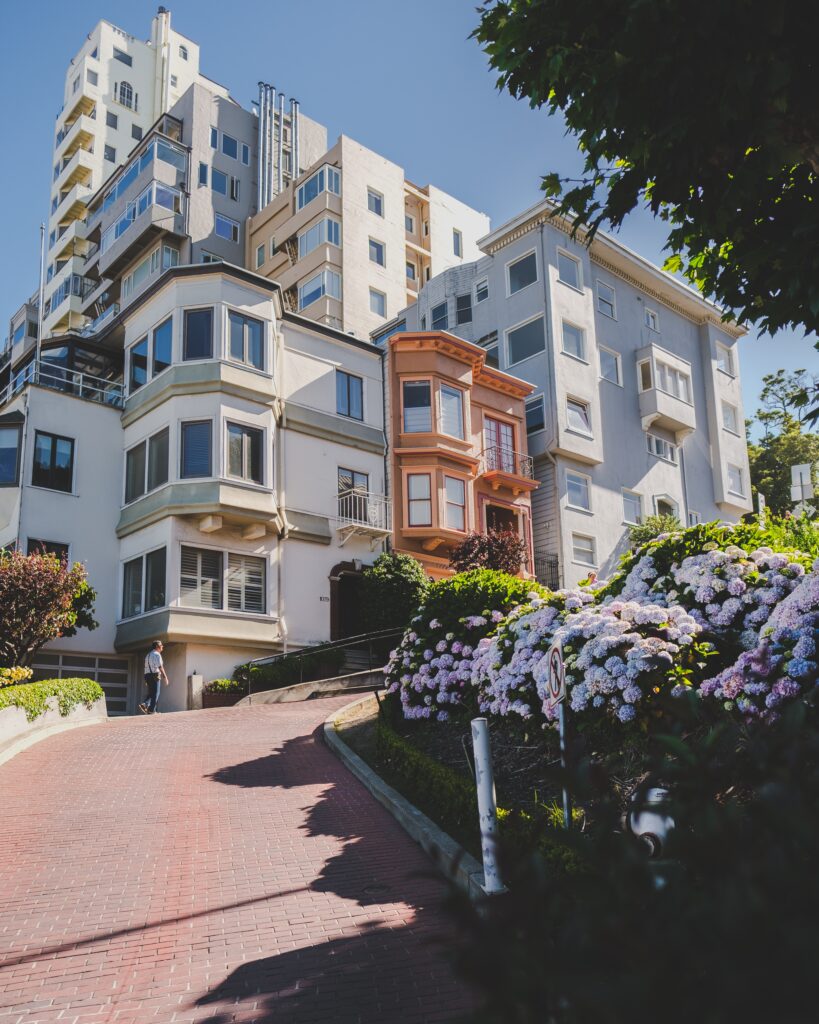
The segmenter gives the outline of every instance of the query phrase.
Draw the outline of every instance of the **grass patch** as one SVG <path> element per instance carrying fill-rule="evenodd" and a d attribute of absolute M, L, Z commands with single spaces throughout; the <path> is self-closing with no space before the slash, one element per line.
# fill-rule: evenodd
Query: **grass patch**
<path fill-rule="evenodd" d="M 97 700 L 105 696 L 99 684 L 87 678 L 63 678 L 28 683 L 0 688 L 0 710 L 9 707 L 19 707 L 24 710 L 28 721 L 32 721 L 44 714 L 48 710 L 47 699 L 53 696 L 58 697 L 58 708 L 61 716 L 65 717 L 75 708 L 82 705 L 90 709 Z"/>

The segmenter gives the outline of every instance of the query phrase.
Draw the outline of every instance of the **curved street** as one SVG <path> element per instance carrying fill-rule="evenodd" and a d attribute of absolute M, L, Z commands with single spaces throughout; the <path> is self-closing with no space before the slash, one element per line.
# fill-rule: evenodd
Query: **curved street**
<path fill-rule="evenodd" d="M 422 852 L 322 743 L 321 724 L 330 712 L 350 701 L 343 697 L 309 702 L 120 719 L 47 738 L 0 767 L 2 858 L 0 862 L 0 1024 L 125 1024 L 207 1022 L 428 1022 L 454 1019 L 467 1005 L 467 997 L 449 971 L 445 946 L 447 922 L 439 903 L 447 893 Z"/>

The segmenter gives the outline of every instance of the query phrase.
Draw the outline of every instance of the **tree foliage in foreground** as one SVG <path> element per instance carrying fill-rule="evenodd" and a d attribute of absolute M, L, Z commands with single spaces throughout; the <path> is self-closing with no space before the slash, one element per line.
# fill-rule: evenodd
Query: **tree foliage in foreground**
<path fill-rule="evenodd" d="M 50 554 L 36 554 L 26 555 L 16 551 L 0 553 L 0 666 L 28 665 L 36 651 L 46 643 L 61 636 L 73 636 L 79 628 L 95 629 L 97 625 L 93 618 L 94 591 L 87 582 L 85 569 L 79 562 L 71 566 Z"/>
<path fill-rule="evenodd" d="M 819 247 L 819 105 L 816 101 L 818 16 L 814 7 L 795 0 L 769 4 L 756 0 L 716 0 L 703 9 L 665 0 L 487 0 L 475 35 L 499 74 L 499 85 L 535 106 L 561 112 L 586 157 L 583 179 L 568 183 L 552 172 L 543 179 L 544 191 L 558 199 L 560 211 L 593 233 L 603 222 L 618 227 L 630 211 L 643 204 L 669 223 L 667 269 L 681 272 L 704 293 L 769 332 L 788 325 L 819 329 L 819 282 L 813 259 Z"/>

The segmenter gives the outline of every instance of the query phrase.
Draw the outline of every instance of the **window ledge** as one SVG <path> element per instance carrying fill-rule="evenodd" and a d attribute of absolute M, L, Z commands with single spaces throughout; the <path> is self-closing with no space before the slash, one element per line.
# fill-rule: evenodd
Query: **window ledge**
<path fill-rule="evenodd" d="M 596 563 L 592 564 L 578 561 L 572 558 L 571 564 L 579 566 L 587 570 L 592 571 L 597 571 L 598 567 Z"/>
<path fill-rule="evenodd" d="M 31 483 L 27 486 L 35 490 L 42 491 L 49 494 L 61 494 L 68 497 L 79 498 L 80 496 L 78 492 L 71 491 L 67 491 L 60 489 L 50 488 L 40 485 L 36 485 Z"/>
<path fill-rule="evenodd" d="M 536 280 L 514 291 L 508 291 L 506 297 L 508 299 L 520 294 L 526 290 L 539 282 L 539 278 L 534 279 Z"/>
<path fill-rule="evenodd" d="M 598 379 L 605 382 L 610 383 L 622 389 L 624 388 L 624 384 L 619 381 L 615 381 L 603 376 L 604 375 L 599 375 Z"/>
<path fill-rule="evenodd" d="M 574 512 L 578 512 L 590 517 L 593 517 L 594 513 L 590 508 L 585 508 L 581 506 L 576 506 L 571 504 L 567 502 L 565 507 L 566 509 Z"/>
<path fill-rule="evenodd" d="M 565 432 L 582 438 L 588 440 L 594 440 L 594 434 L 578 430 L 570 427 L 565 427 Z"/>
<path fill-rule="evenodd" d="M 732 381 L 737 379 L 737 375 L 721 367 L 717 366 L 716 368 L 718 372 Z"/>
<path fill-rule="evenodd" d="M 585 359 L 584 357 L 578 356 L 561 348 L 561 354 L 566 356 L 571 359 L 584 365 L 589 366 L 590 364 L 589 360 Z"/>
<path fill-rule="evenodd" d="M 723 430 L 727 433 L 740 439 L 742 435 L 737 431 L 731 428 L 727 427 L 723 425 Z"/>
<path fill-rule="evenodd" d="M 560 283 L 569 289 L 580 295 L 584 295 L 585 293 L 583 289 L 576 286 L 564 280 L 558 276 L 556 279 L 558 283 Z"/>

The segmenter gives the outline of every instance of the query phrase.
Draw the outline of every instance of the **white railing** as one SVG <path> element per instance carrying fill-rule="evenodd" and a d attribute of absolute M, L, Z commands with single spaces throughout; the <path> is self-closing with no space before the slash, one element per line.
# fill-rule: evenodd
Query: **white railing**
<path fill-rule="evenodd" d="M 482 473 L 497 471 L 531 479 L 533 478 L 533 462 L 532 457 L 503 446 L 494 446 L 483 450 L 482 455 Z"/>
<path fill-rule="evenodd" d="M 6 404 L 28 385 L 33 384 L 59 391 L 85 400 L 121 408 L 124 402 L 124 386 L 122 382 L 107 380 L 88 374 L 42 361 L 37 364 L 30 363 L 15 375 L 11 382 L 0 393 L 0 407 Z"/>
<path fill-rule="evenodd" d="M 120 305 L 116 302 L 106 309 L 89 324 L 80 329 L 78 333 L 83 337 L 88 337 L 98 332 L 107 321 L 114 318 L 120 311 Z"/>
<path fill-rule="evenodd" d="M 352 489 L 340 493 L 338 497 L 338 522 L 340 527 L 357 527 L 362 530 L 383 533 L 391 532 L 391 516 L 392 502 L 386 496 L 372 492 Z"/>

